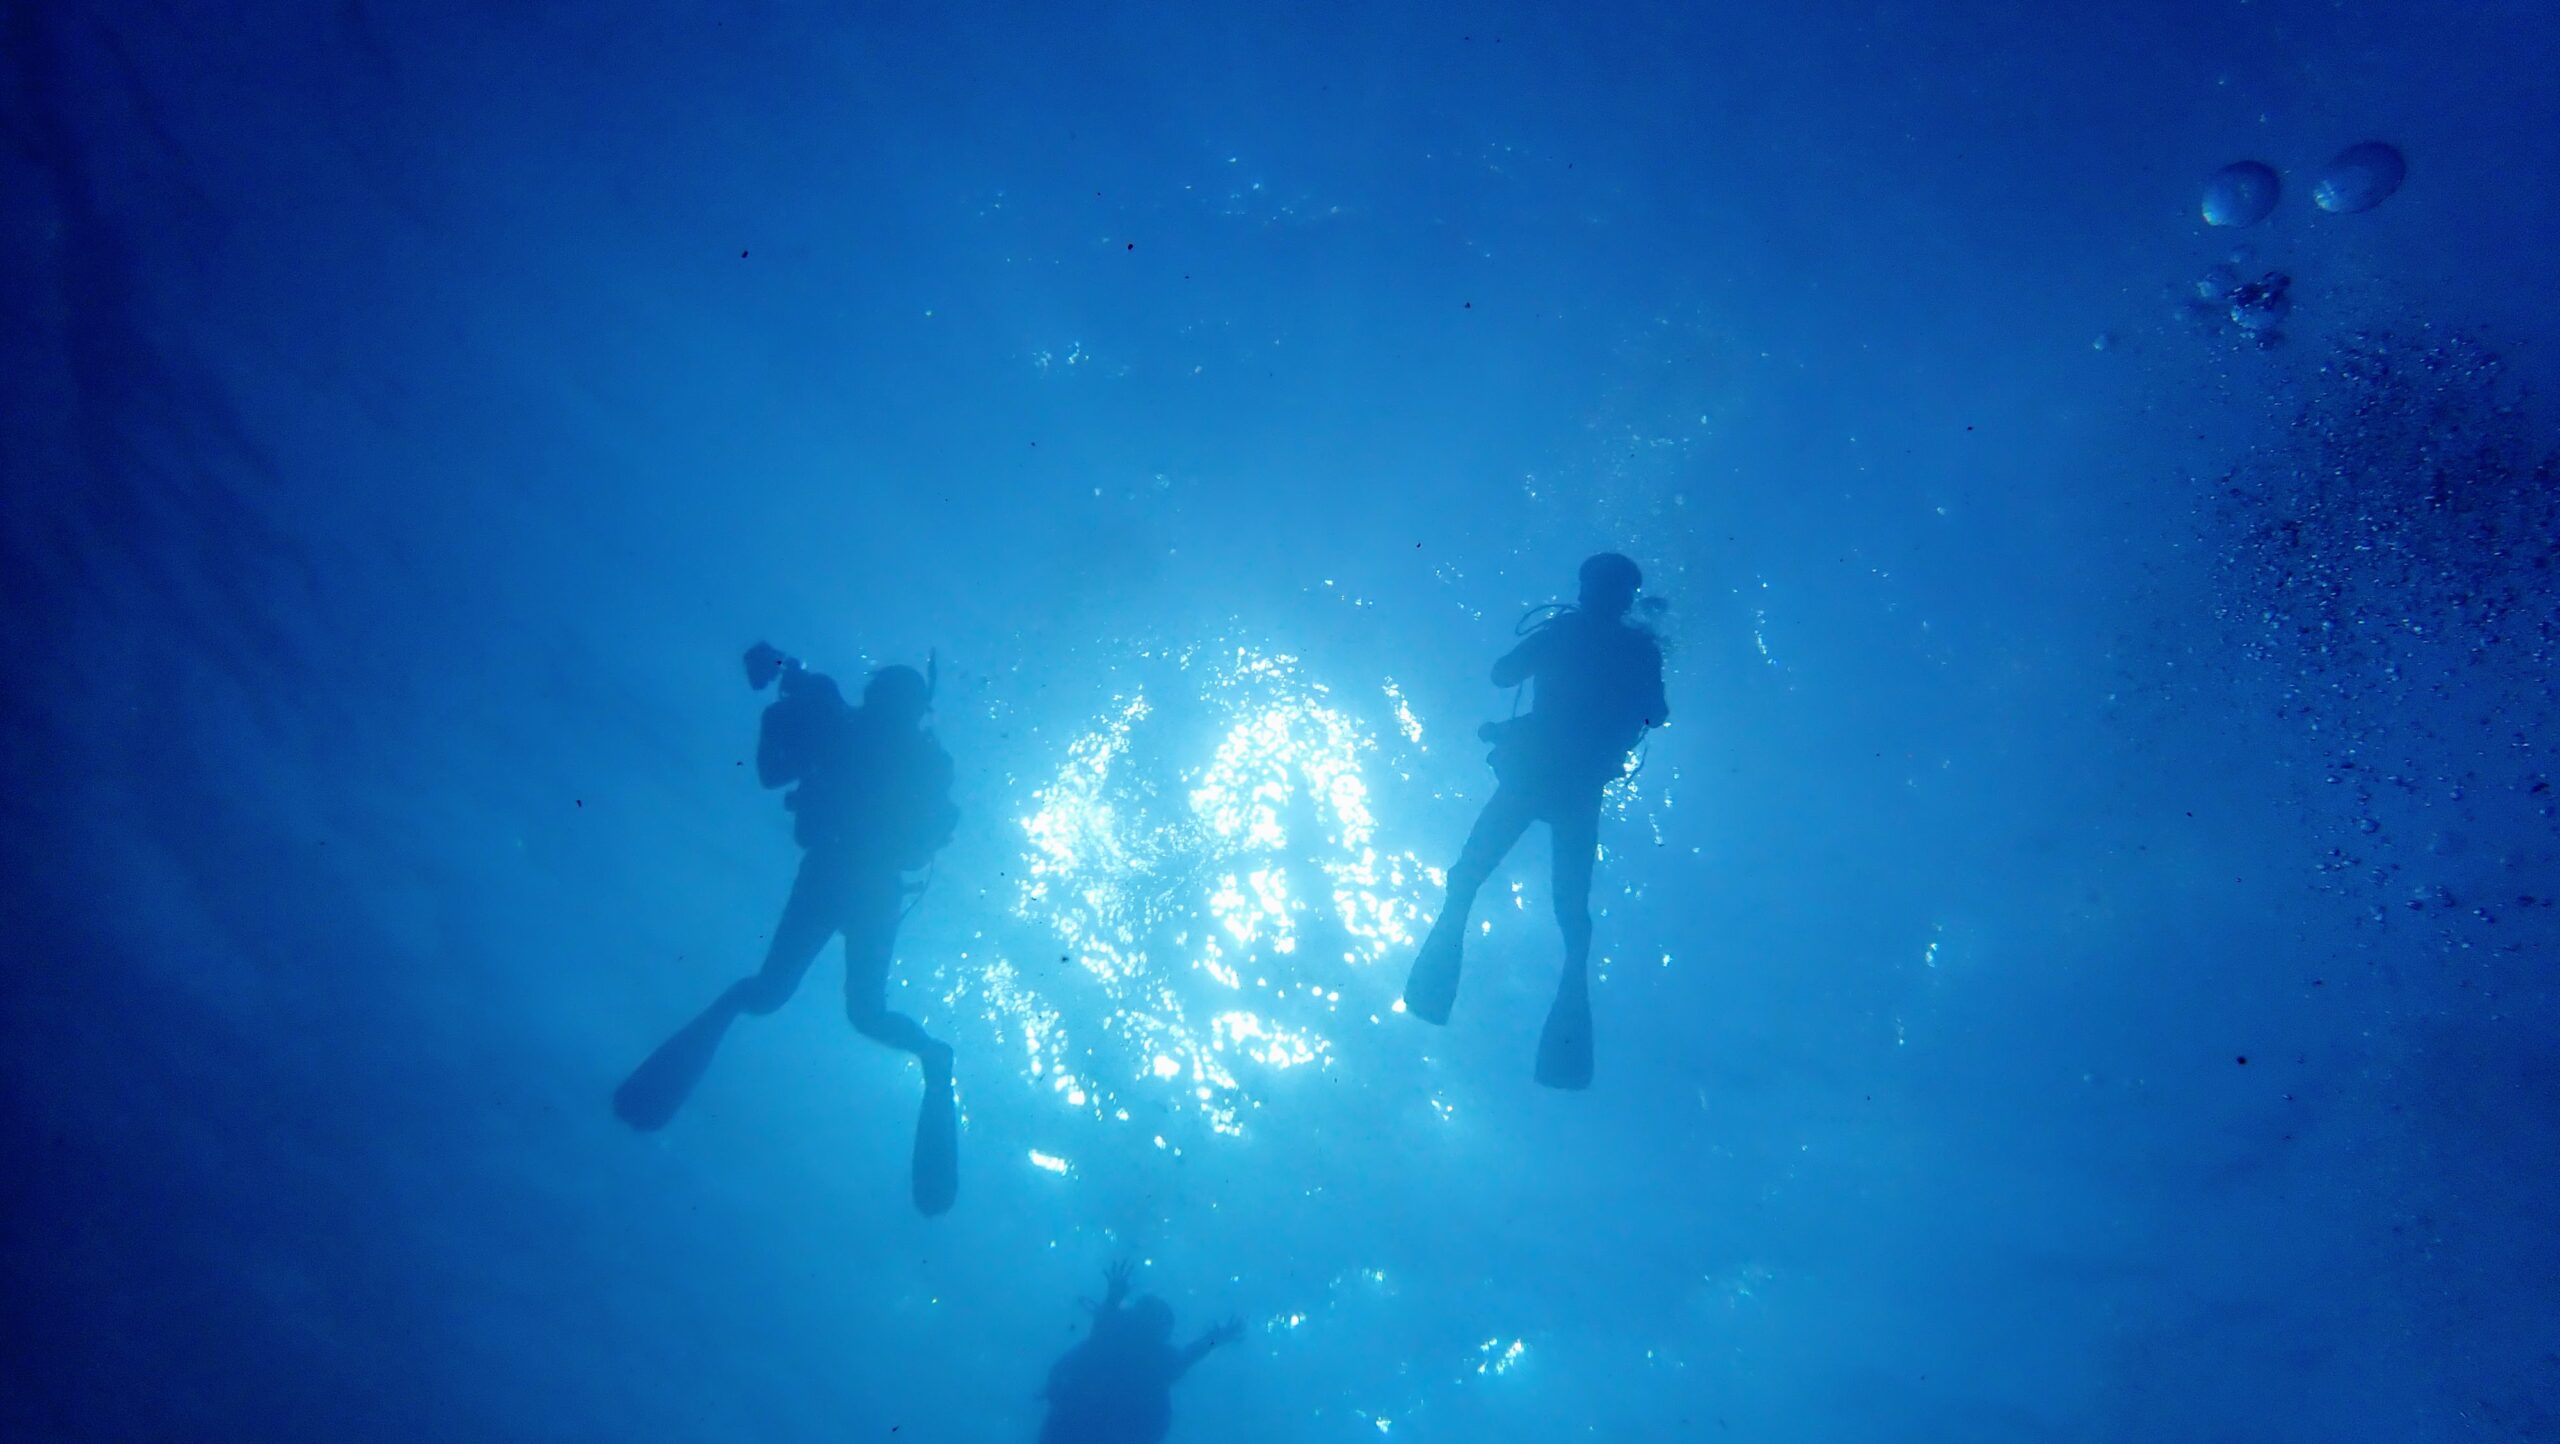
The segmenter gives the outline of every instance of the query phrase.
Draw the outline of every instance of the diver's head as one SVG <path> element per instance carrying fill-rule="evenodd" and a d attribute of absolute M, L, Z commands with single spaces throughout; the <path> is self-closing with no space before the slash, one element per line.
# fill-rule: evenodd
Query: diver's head
<path fill-rule="evenodd" d="M 931 688 L 923 675 L 913 668 L 901 665 L 879 667 L 869 678 L 864 691 L 864 709 L 881 713 L 895 721 L 916 721 L 931 708 Z"/>
<path fill-rule="evenodd" d="M 1641 572 L 1634 562 L 1622 554 L 1605 552 L 1590 557 L 1581 565 L 1579 573 L 1579 605 L 1584 611 L 1612 618 L 1626 614 L 1641 584 Z"/>
<path fill-rule="evenodd" d="M 1135 1334 L 1146 1339 L 1160 1342 L 1170 1340 L 1174 1326 L 1173 1310 L 1162 1299 L 1152 1295 L 1139 1297 L 1129 1308 L 1130 1326 Z"/>

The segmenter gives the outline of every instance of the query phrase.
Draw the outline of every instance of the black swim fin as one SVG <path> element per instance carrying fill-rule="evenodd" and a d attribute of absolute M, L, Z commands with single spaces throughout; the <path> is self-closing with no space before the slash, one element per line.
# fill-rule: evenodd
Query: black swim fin
<path fill-rule="evenodd" d="M 947 1068 L 941 1071 L 928 1070 L 915 1138 L 911 1169 L 914 1207 L 925 1216 L 937 1216 L 951 1209 L 958 1191 L 957 1160 L 957 1109 L 952 1080 Z"/>
<path fill-rule="evenodd" d="M 613 1093 L 614 1112 L 630 1127 L 646 1132 L 663 1128 L 681 1107 L 705 1073 L 737 1010 L 725 996 L 683 1027 L 643 1061 Z"/>
<path fill-rule="evenodd" d="M 1587 979 L 1579 972 L 1570 972 L 1560 986 L 1542 1030 L 1535 1071 L 1537 1083 L 1561 1090 L 1585 1090 L 1593 1077 L 1593 1029 Z"/>
<path fill-rule="evenodd" d="M 1461 973 L 1463 926 L 1444 930 L 1436 926 L 1425 941 L 1409 973 L 1403 996 L 1407 1013 L 1435 1025 L 1445 1025 L 1450 1018 Z"/>

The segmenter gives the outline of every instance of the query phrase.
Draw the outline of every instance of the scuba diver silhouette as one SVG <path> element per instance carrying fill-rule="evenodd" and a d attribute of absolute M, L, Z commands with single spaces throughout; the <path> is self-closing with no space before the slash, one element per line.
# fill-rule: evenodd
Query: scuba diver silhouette
<path fill-rule="evenodd" d="M 748 685 L 758 692 L 778 682 L 778 697 L 763 713 L 757 751 L 757 775 L 764 788 L 794 787 L 785 799 L 803 859 L 760 971 L 734 983 L 636 1069 L 614 1094 L 617 1115 L 637 1130 L 654 1130 L 667 1124 L 706 1070 L 730 1024 L 741 1014 L 772 1014 L 788 1001 L 827 941 L 844 937 L 847 1014 L 857 1032 L 918 1058 L 925 1074 L 925 1093 L 915 1145 L 913 1183 L 916 1206 L 927 1214 L 945 1211 L 956 1196 L 956 1130 L 951 1047 L 929 1035 L 917 1021 L 886 1006 L 886 984 L 908 896 L 923 890 L 905 875 L 927 867 L 952 835 L 959 815 L 951 800 L 952 761 L 923 723 L 932 705 L 933 681 L 909 666 L 882 666 L 868 679 L 860 706 L 848 705 L 834 681 L 761 642 L 745 655 Z"/>
<path fill-rule="evenodd" d="M 1593 1071 L 1588 966 L 1592 929 L 1589 901 L 1603 788 L 1627 773 L 1629 754 L 1645 732 L 1667 722 L 1661 647 L 1652 632 L 1625 619 L 1642 581 L 1637 565 L 1623 555 L 1602 552 L 1580 566 L 1578 604 L 1547 609 L 1545 619 L 1491 668 L 1498 688 L 1535 683 L 1530 712 L 1482 727 L 1498 783 L 1448 874 L 1445 903 L 1409 974 L 1404 993 L 1406 1010 L 1435 1025 L 1448 1022 L 1459 979 L 1464 933 L 1475 896 L 1532 822 L 1546 822 L 1552 843 L 1553 905 L 1565 946 L 1563 973 L 1540 1039 L 1535 1077 L 1547 1087 L 1587 1088 Z"/>
<path fill-rule="evenodd" d="M 1171 1387 L 1214 1348 L 1242 1337 L 1242 1323 L 1231 1318 L 1183 1348 L 1172 1345 L 1172 1308 L 1154 1296 L 1142 1296 L 1124 1309 L 1132 1268 L 1125 1260 L 1108 1269 L 1106 1296 L 1092 1308 L 1093 1324 L 1086 1338 L 1053 1363 L 1043 1394 L 1049 1407 L 1037 1444 L 1160 1444 L 1171 1426 Z"/>

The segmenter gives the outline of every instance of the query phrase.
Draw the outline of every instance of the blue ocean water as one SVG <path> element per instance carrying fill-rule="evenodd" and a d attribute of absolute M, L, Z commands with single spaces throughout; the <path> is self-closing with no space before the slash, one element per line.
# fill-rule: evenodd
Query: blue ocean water
<path fill-rule="evenodd" d="M 1187 1343 L 1231 1317 L 1240 1328 L 1171 1388 L 1170 1440 L 2541 1440 L 2560 1434 L 2555 732 L 2560 26 L 2542 4 L 1349 6 L 30 3 L 0 18 L 7 917 L 4 1436 L 12 1440 L 1034 1440 L 1117 1261 Z M 639 1133 L 608 1105 L 636 1064 L 761 958 L 799 859 L 737 657 L 763 639 L 842 681 L 930 659 L 961 820 L 899 930 L 887 997 L 956 1050 L 959 1198 L 934 1217 L 910 1199 L 919 1066 L 849 1030 L 834 950 L 775 1014 L 741 1019 L 680 1114 Z M 1668 659 L 1670 718 L 1603 804 L 1589 1090 L 1541 1088 L 1531 1070 L 1560 955 L 1540 829 L 1487 888 L 1447 1028 L 1398 1005 L 1446 868 L 1495 784 L 1475 729 L 1515 705 L 1486 668 L 1599 550 L 1639 561 Z M 2246 161 L 2281 178 L 2264 220 L 2208 225 L 2208 186 Z"/>

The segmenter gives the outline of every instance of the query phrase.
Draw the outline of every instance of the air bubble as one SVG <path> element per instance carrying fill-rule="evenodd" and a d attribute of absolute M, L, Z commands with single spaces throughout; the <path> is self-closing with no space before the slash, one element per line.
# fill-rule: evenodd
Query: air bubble
<path fill-rule="evenodd" d="M 2206 223 L 2219 227 L 2246 227 L 2263 220 L 2277 205 L 2281 191 L 2279 176 L 2272 168 L 2256 161 L 2241 161 L 2222 168 L 2208 179 L 2202 195 L 2201 212 Z"/>
<path fill-rule="evenodd" d="M 2335 214 L 2359 213 L 2378 206 L 2398 190 L 2406 177 L 2406 160 L 2395 146 L 2379 141 L 2368 141 L 2349 147 L 2333 158 L 2320 174 L 2313 188 L 2313 200 L 2322 210 Z"/>

